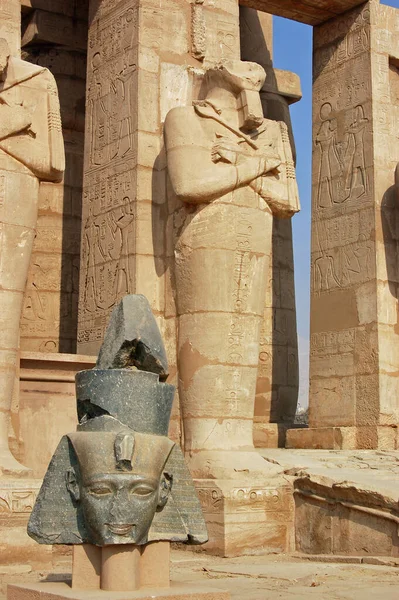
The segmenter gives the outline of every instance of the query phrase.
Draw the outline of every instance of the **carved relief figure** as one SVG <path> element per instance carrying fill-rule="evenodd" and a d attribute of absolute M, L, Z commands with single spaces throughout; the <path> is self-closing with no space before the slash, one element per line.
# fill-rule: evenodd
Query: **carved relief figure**
<path fill-rule="evenodd" d="M 131 283 L 131 271 L 129 245 L 130 226 L 134 221 L 133 208 L 129 198 L 125 196 L 123 205 L 116 209 L 96 216 L 93 215 L 94 208 L 93 203 L 89 203 L 89 212 L 84 229 L 84 235 L 86 239 L 85 265 L 86 281 L 84 291 L 85 310 L 93 313 L 100 309 L 107 309 L 113 306 L 117 299 L 130 291 Z M 99 270 L 100 276 L 103 280 L 99 286 L 96 265 L 101 263 Z"/>
<path fill-rule="evenodd" d="M 315 140 L 316 146 L 320 147 L 320 162 L 318 178 L 317 207 L 322 208 L 328 208 L 332 207 L 336 194 L 334 194 L 332 181 L 335 176 L 339 174 L 340 168 L 337 139 L 337 123 L 336 119 L 331 117 L 332 111 L 332 107 L 330 103 L 324 103 L 321 107 L 320 112 L 321 124 Z"/>
<path fill-rule="evenodd" d="M 165 136 L 168 169 L 174 195 L 170 200 L 175 222 L 175 288 L 178 320 L 178 352 L 179 390 L 184 423 L 185 447 L 192 471 L 198 477 L 232 477 L 232 460 L 237 469 L 262 470 L 264 463 L 253 451 L 252 432 L 259 349 L 259 340 L 270 256 L 273 213 L 287 218 L 299 210 L 297 189 L 290 145 L 285 124 L 264 119 L 259 94 L 266 73 L 258 64 L 228 61 L 207 71 L 205 78 L 206 97 L 192 106 L 175 108 L 168 113 L 165 123 Z"/>
<path fill-rule="evenodd" d="M 348 130 L 348 139 L 344 162 L 348 165 L 345 188 L 347 193 L 345 200 L 353 199 L 357 199 L 363 196 L 368 189 L 365 158 L 364 139 L 365 129 L 369 120 L 365 117 L 363 105 L 358 105 L 355 109 L 354 119 Z"/>
<path fill-rule="evenodd" d="M 315 260 L 314 270 L 315 278 L 315 291 L 327 291 L 337 286 L 341 287 L 340 283 L 335 272 L 335 268 L 334 261 L 333 257 L 329 255 L 323 255 Z"/>
<path fill-rule="evenodd" d="M 123 157 L 132 149 L 132 140 L 133 130 L 131 112 L 132 101 L 131 98 L 131 81 L 133 73 L 136 71 L 136 65 L 129 62 L 130 54 L 125 50 L 123 58 L 123 66 L 115 75 L 111 85 L 112 98 L 111 102 L 113 114 L 112 120 L 115 125 L 111 154 L 111 160 L 117 157 Z"/>
<path fill-rule="evenodd" d="M 4 39 L 0 39 L 0 176 L 3 183 L 0 201 L 0 224 L 2 231 L 0 253 L 2 264 L 0 272 L 1 331 L 0 340 L 0 467 L 10 471 L 22 469 L 9 452 L 8 443 L 9 414 L 16 369 L 19 330 L 24 291 L 32 249 L 37 219 L 39 181 L 61 181 L 64 169 L 64 149 L 56 84 L 53 77 L 47 69 L 23 61 L 10 55 L 8 44 Z"/>
<path fill-rule="evenodd" d="M 91 121 L 91 145 L 90 154 L 92 165 L 101 165 L 107 160 L 106 151 L 108 141 L 107 137 L 108 127 L 108 110 L 105 103 L 106 99 L 102 74 L 100 69 L 101 65 L 101 55 L 98 51 L 92 58 L 92 79 L 89 86 L 88 93 L 88 104 L 89 108 L 88 112 L 88 116 Z"/>

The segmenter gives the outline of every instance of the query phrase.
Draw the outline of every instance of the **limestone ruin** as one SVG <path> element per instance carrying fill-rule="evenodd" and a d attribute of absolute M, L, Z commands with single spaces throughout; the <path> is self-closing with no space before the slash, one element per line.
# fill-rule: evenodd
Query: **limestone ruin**
<path fill-rule="evenodd" d="M 76 429 L 75 374 L 94 367 L 113 308 L 130 293 L 146 296 L 165 343 L 165 353 L 150 353 L 146 344 L 126 350 L 122 330 L 108 343 L 119 348 L 115 366 L 146 359 L 159 376 L 177 389 L 169 426 L 169 437 L 184 449 L 210 535 L 203 552 L 225 557 L 272 553 L 362 557 L 399 556 L 397 463 L 399 452 L 398 237 L 399 10 L 370 0 L 67 0 L 0 0 L 0 208 L 1 214 L 0 465 L 0 581 L 4 586 L 18 565 L 28 565 L 33 575 L 70 566 L 70 556 L 55 546 L 37 546 L 25 530 L 50 460 L 61 438 Z M 273 14 L 313 25 L 313 143 L 310 376 L 309 427 L 294 426 L 298 392 L 298 355 L 291 220 L 299 208 L 295 168 L 296 154 L 289 107 L 302 99 L 298 75 L 273 68 Z M 85 569 L 85 553 L 73 557 Z M 105 352 L 102 365 L 111 365 Z"/>

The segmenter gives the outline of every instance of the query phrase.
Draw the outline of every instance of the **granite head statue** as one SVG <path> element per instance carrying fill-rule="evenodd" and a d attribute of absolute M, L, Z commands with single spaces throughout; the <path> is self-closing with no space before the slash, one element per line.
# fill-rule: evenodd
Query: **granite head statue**
<path fill-rule="evenodd" d="M 95 369 L 80 372 L 76 376 L 77 410 L 79 423 L 76 431 L 63 437 L 51 461 L 28 525 L 28 534 L 40 543 L 55 544 L 73 544 L 90 543 L 99 546 L 118 544 L 144 544 L 149 541 L 164 540 L 203 543 L 207 540 L 206 528 L 190 474 L 186 466 L 180 449 L 167 435 L 175 387 L 165 382 L 168 368 L 164 348 L 157 325 L 146 299 L 142 296 L 126 296 L 113 311 Z"/>
<path fill-rule="evenodd" d="M 70 467 L 66 474 L 67 487 L 75 502 L 80 505 L 87 532 L 90 538 L 96 545 L 123 544 L 142 544 L 148 542 L 148 533 L 156 512 L 164 507 L 168 499 L 172 483 L 172 476 L 162 471 L 174 444 L 167 437 L 142 434 L 126 431 L 120 433 L 78 432 L 68 436 L 71 442 L 77 458 L 78 467 Z"/>

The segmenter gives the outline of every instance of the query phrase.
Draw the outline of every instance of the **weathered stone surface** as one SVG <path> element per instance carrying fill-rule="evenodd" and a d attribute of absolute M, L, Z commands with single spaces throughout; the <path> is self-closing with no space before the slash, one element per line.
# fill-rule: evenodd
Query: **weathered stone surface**
<path fill-rule="evenodd" d="M 122 369 L 134 367 L 140 370 L 158 374 L 162 382 L 168 375 L 168 367 L 165 349 L 156 321 L 146 298 L 141 295 L 129 295 L 124 298 L 112 312 L 109 323 L 96 365 L 96 369 Z"/>
<path fill-rule="evenodd" d="M 343 437 L 351 438 L 355 448 L 396 448 L 395 433 L 389 426 L 399 423 L 399 406 L 396 400 L 399 390 L 397 340 L 397 282 L 398 264 L 394 175 L 399 156 L 399 148 L 394 134 L 399 104 L 397 91 L 399 75 L 391 56 L 397 54 L 396 30 L 399 17 L 397 10 L 372 1 L 314 30 L 314 161 L 313 184 L 311 339 L 309 423 L 315 439 L 317 429 L 336 428 L 337 441 L 341 430 Z M 392 444 L 387 446 L 389 436 Z"/>
<path fill-rule="evenodd" d="M 295 512 L 295 533 L 297 550 L 304 553 L 355 556 L 397 556 L 399 546 L 396 532 L 399 521 L 398 501 L 399 495 L 398 472 L 399 452 L 366 451 L 290 450 L 292 451 L 262 450 L 262 454 L 266 460 L 272 461 L 275 468 L 279 465 L 282 473 L 294 484 Z"/>

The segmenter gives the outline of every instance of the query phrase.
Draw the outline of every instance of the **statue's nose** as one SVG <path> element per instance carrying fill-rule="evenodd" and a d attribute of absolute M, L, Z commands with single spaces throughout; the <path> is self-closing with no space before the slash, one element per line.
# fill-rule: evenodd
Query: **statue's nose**
<path fill-rule="evenodd" d="M 129 495 L 127 490 L 119 490 L 114 496 L 110 510 L 110 514 L 114 523 L 125 523 L 127 517 L 129 505 Z"/>

